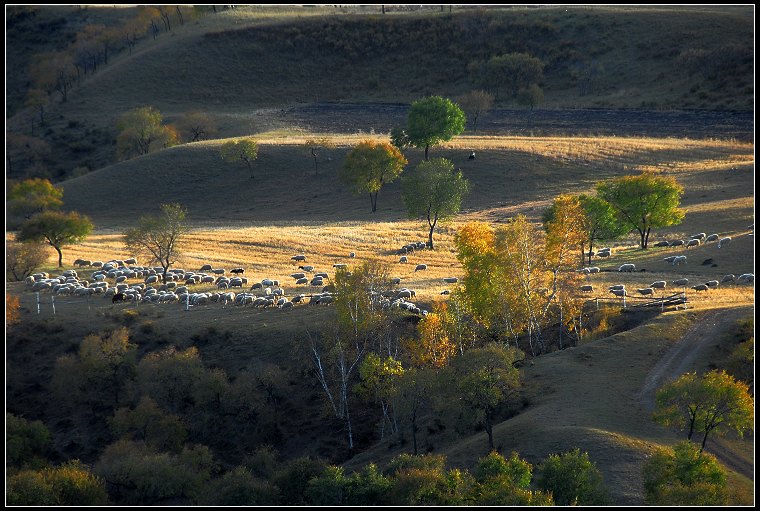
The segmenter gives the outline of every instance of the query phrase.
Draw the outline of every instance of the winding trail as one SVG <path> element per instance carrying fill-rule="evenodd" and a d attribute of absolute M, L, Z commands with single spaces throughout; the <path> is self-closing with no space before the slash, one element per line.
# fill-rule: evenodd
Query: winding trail
<path fill-rule="evenodd" d="M 687 372 L 695 370 L 695 363 L 702 351 L 709 347 L 709 341 L 722 333 L 728 326 L 748 314 L 743 308 L 709 310 L 689 328 L 686 333 L 675 345 L 670 348 L 648 374 L 640 394 L 640 400 L 646 411 L 650 413 L 655 409 L 655 392 L 662 385 Z M 726 467 L 754 481 L 754 464 L 737 455 L 723 439 L 714 435 L 709 437 L 704 450 L 716 456 Z"/>

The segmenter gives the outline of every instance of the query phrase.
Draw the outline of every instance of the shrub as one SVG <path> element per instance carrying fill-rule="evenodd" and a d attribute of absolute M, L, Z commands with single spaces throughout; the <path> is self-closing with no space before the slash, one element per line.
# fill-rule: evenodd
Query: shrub
<path fill-rule="evenodd" d="M 551 454 L 539 467 L 539 476 L 536 485 L 541 489 L 552 493 L 556 505 L 592 505 L 605 504 L 607 500 L 607 492 L 603 485 L 601 473 L 589 459 L 587 451 L 583 453 L 577 448 L 561 455 Z"/>
<path fill-rule="evenodd" d="M 32 274 L 38 269 L 45 264 L 48 258 L 49 254 L 45 243 L 29 241 L 21 243 L 15 242 L 8 242 L 6 248 L 6 278 L 10 281 L 20 281 Z"/>

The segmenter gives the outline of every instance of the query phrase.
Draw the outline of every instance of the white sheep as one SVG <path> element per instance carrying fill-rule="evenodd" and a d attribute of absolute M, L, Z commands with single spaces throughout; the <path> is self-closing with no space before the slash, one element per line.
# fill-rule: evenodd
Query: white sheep
<path fill-rule="evenodd" d="M 617 284 L 609 287 L 609 291 L 620 290 L 626 289 L 624 284 Z"/>
<path fill-rule="evenodd" d="M 712 280 L 705 282 L 705 286 L 706 285 L 712 288 L 715 288 L 719 286 L 719 281 L 717 280 Z"/>
<path fill-rule="evenodd" d="M 408 260 L 407 256 L 401 256 L 399 259 L 399 263 L 408 263 Z"/>
<path fill-rule="evenodd" d="M 628 263 L 621 265 L 618 269 L 619 272 L 631 272 L 635 271 L 635 264 L 631 263 Z"/>
<path fill-rule="evenodd" d="M 646 288 L 641 288 L 637 289 L 637 292 L 642 295 L 653 295 L 654 293 L 654 289 L 650 287 Z"/>
<path fill-rule="evenodd" d="M 700 239 L 696 238 L 692 238 L 694 239 L 691 239 L 687 242 L 686 247 L 687 248 L 698 246 L 700 245 Z"/>
<path fill-rule="evenodd" d="M 673 284 L 681 286 L 685 286 L 688 284 L 689 280 L 688 278 L 682 278 L 673 281 Z"/>
<path fill-rule="evenodd" d="M 306 256 L 302 254 L 297 254 L 299 255 L 294 255 L 291 259 L 292 261 L 301 262 L 305 262 L 306 258 Z"/>
<path fill-rule="evenodd" d="M 701 240 L 705 238 L 706 237 L 706 233 L 699 233 L 694 235 L 693 235 L 689 238 L 693 239 L 697 239 Z"/>
<path fill-rule="evenodd" d="M 706 237 L 705 242 L 706 243 L 719 240 L 719 235 L 717 234 L 710 234 L 710 235 Z"/>
<path fill-rule="evenodd" d="M 722 278 L 721 283 L 733 282 L 735 279 L 735 275 L 733 274 L 727 274 Z"/>
<path fill-rule="evenodd" d="M 669 243 L 669 247 L 682 246 L 686 243 L 682 240 L 674 240 Z"/>
<path fill-rule="evenodd" d="M 668 263 L 673 264 L 674 261 L 677 256 L 670 256 L 663 258 L 663 260 Z"/>
<path fill-rule="evenodd" d="M 300 279 L 305 277 L 305 273 L 301 272 L 297 272 L 299 273 L 292 273 L 290 276 L 295 279 Z"/>
<path fill-rule="evenodd" d="M 304 285 L 308 283 L 309 281 L 309 279 L 305 277 L 301 278 L 300 278 L 294 283 L 297 285 Z"/>
<path fill-rule="evenodd" d="M 304 270 L 304 272 L 310 273 L 313 272 L 314 268 L 313 266 L 307 265 L 305 266 L 300 266 L 297 268 Z"/>
<path fill-rule="evenodd" d="M 414 271 L 420 271 L 428 269 L 426 264 L 418 264 L 415 269 Z"/>
<path fill-rule="evenodd" d="M 446 283 L 456 283 L 458 282 L 458 278 L 456 277 L 445 277 L 441 280 Z"/>
<path fill-rule="evenodd" d="M 698 285 L 692 286 L 692 290 L 693 289 L 696 291 L 706 291 L 708 288 L 709 287 L 705 284 L 700 284 Z"/>
<path fill-rule="evenodd" d="M 627 296 L 627 293 L 625 289 L 611 289 L 610 292 L 619 297 Z"/>
<path fill-rule="evenodd" d="M 651 284 L 650 285 L 651 288 L 656 289 L 665 289 L 666 285 L 666 281 L 662 280 L 660 281 L 656 281 Z"/>
<path fill-rule="evenodd" d="M 731 240 L 731 237 L 723 237 L 725 238 L 721 238 L 718 243 L 717 246 L 719 249 L 730 244 Z"/>
<path fill-rule="evenodd" d="M 687 257 L 683 255 L 679 256 L 676 256 L 674 259 L 672 264 L 674 265 L 683 264 L 687 264 Z"/>
<path fill-rule="evenodd" d="M 206 271 L 211 271 L 213 268 L 211 264 L 204 264 L 200 269 L 199 271 L 203 272 Z"/>
<path fill-rule="evenodd" d="M 661 241 L 654 244 L 655 247 L 667 247 L 669 246 L 669 242 L 667 241 Z"/>
<path fill-rule="evenodd" d="M 746 274 L 741 274 L 738 278 L 737 276 L 737 281 L 743 283 L 753 283 L 754 281 L 754 274 L 752 273 L 744 273 Z"/>

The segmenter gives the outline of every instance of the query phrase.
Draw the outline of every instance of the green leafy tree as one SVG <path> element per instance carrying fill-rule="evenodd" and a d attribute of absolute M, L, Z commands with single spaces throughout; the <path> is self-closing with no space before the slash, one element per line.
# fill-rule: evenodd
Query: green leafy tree
<path fill-rule="evenodd" d="M 471 120 L 472 124 L 473 132 L 477 132 L 477 120 L 487 113 L 491 108 L 495 99 L 493 94 L 487 92 L 482 90 L 475 90 L 458 97 L 457 102 L 464 112 L 468 120 Z"/>
<path fill-rule="evenodd" d="M 540 82 L 543 77 L 544 64 L 541 60 L 526 53 L 511 53 L 491 57 L 485 65 L 485 78 L 487 83 L 496 90 L 496 97 L 498 98 L 499 86 L 504 85 L 511 97 L 515 98 L 521 89 L 529 88 L 533 84 Z"/>
<path fill-rule="evenodd" d="M 407 161 L 398 149 L 389 143 L 367 140 L 360 143 L 350 151 L 339 173 L 339 178 L 349 185 L 356 194 L 368 193 L 370 197 L 372 212 L 377 210 L 377 195 L 382 186 L 393 181 L 400 176 Z"/>
<path fill-rule="evenodd" d="M 395 126 L 390 130 L 389 137 L 392 145 L 394 145 L 398 150 L 402 151 L 410 146 L 410 141 L 405 129 L 399 126 Z"/>
<path fill-rule="evenodd" d="M 111 429 L 116 437 L 143 441 L 161 451 L 179 452 L 188 436 L 182 420 L 179 416 L 167 413 L 160 409 L 156 402 L 148 396 L 143 396 L 133 409 L 126 407 L 118 409 L 109 421 Z"/>
<path fill-rule="evenodd" d="M 474 479 L 469 472 L 457 469 L 445 470 L 445 457 L 441 455 L 433 455 L 411 456 L 407 454 L 402 454 L 392 460 L 386 468 L 384 473 L 390 473 L 392 484 L 388 491 L 386 497 L 389 505 L 459 505 L 465 503 L 465 498 L 472 493 Z"/>
<path fill-rule="evenodd" d="M 694 433 L 703 433 L 700 452 L 704 449 L 708 436 L 712 431 L 719 435 L 728 430 L 734 430 L 741 436 L 745 430 L 753 430 L 754 420 L 754 401 L 747 384 L 736 380 L 723 370 L 713 370 L 700 376 L 693 372 L 684 374 L 672 382 L 664 385 L 656 391 L 656 408 L 652 418 L 657 422 L 666 426 L 674 426 L 682 430 L 688 430 L 687 439 L 691 440 Z"/>
<path fill-rule="evenodd" d="M 538 470 L 539 474 L 536 483 L 539 488 L 552 494 L 554 502 L 558 505 L 603 505 L 609 503 L 608 493 L 603 483 L 602 475 L 594 463 L 590 461 L 587 451 L 582 453 L 576 448 L 573 450 L 560 455 L 552 454 L 539 465 Z"/>
<path fill-rule="evenodd" d="M 40 420 L 29 421 L 20 416 L 10 413 L 6 413 L 6 439 L 5 443 L 6 451 L 6 461 L 8 465 L 21 468 L 23 467 L 38 468 L 45 462 L 46 452 L 50 445 L 52 437 L 48 428 Z"/>
<path fill-rule="evenodd" d="M 27 220 L 36 214 L 48 210 L 58 210 L 63 204 L 63 189 L 55 186 L 47 179 L 39 178 L 31 178 L 17 183 L 12 186 L 7 198 L 9 212 L 21 216 Z"/>
<path fill-rule="evenodd" d="M 680 200 L 684 190 L 682 186 L 676 182 L 675 177 L 659 175 L 652 171 L 647 171 L 637 176 L 625 176 L 597 183 L 596 187 L 598 197 L 608 202 L 615 208 L 620 222 L 625 225 L 628 230 L 637 230 L 640 236 L 640 247 L 646 250 L 651 229 L 665 227 L 678 224 L 683 220 L 685 212 L 679 208 Z"/>
<path fill-rule="evenodd" d="M 532 490 L 530 488 L 533 470 L 532 465 L 519 457 L 514 451 L 508 459 L 493 450 L 489 455 L 479 460 L 475 473 L 476 484 L 473 490 L 472 500 L 474 504 L 498 506 L 511 505 L 541 505 L 545 506 L 554 504 L 551 494 Z"/>
<path fill-rule="evenodd" d="M 414 172 L 406 174 L 402 181 L 402 197 L 407 209 L 410 218 L 426 218 L 429 227 L 428 244 L 431 251 L 434 247 L 433 242 L 433 232 L 438 222 L 452 219 L 459 211 L 463 200 L 470 190 L 470 182 L 465 179 L 461 170 L 455 170 L 452 162 L 443 158 L 437 158 L 420 163 Z"/>
<path fill-rule="evenodd" d="M 520 386 L 519 370 L 512 365 L 524 356 L 517 348 L 507 348 L 493 343 L 482 348 L 471 349 L 452 360 L 450 377 L 456 392 L 456 398 L 452 397 L 450 401 L 464 408 L 464 413 L 471 421 L 484 428 L 488 436 L 488 450 L 494 450 L 493 427 L 496 422 L 498 410 L 511 399 L 515 397 Z"/>
<path fill-rule="evenodd" d="M 233 163 L 242 161 L 247 165 L 248 169 L 251 173 L 251 178 L 254 179 L 252 164 L 258 156 L 258 145 L 254 139 L 249 138 L 245 138 L 240 140 L 231 140 L 224 143 L 220 149 L 220 154 L 223 160 L 229 162 Z"/>
<path fill-rule="evenodd" d="M 26 220 L 21 226 L 16 238 L 20 242 L 30 241 L 34 242 L 45 241 L 58 252 L 58 268 L 62 267 L 62 246 L 80 243 L 90 234 L 94 226 L 88 217 L 75 212 L 43 211 Z"/>
<path fill-rule="evenodd" d="M 309 504 L 307 497 L 310 480 L 323 474 L 327 465 L 324 461 L 307 457 L 300 457 L 290 461 L 273 475 L 271 481 L 279 490 L 280 503 L 284 505 L 300 505 Z"/>
<path fill-rule="evenodd" d="M 160 452 L 141 442 L 119 440 L 105 448 L 94 467 L 94 473 L 118 487 L 124 503 L 131 505 L 154 505 L 168 499 L 190 499 L 194 501 L 201 495 L 215 468 L 215 464 L 212 453 L 206 446 L 200 445 L 185 448 L 178 454 Z"/>
<path fill-rule="evenodd" d="M 39 471 L 23 471 L 13 476 L 8 480 L 7 495 L 7 503 L 13 505 L 89 506 L 103 505 L 108 504 L 108 497 L 105 487 L 105 481 L 91 473 L 89 468 L 78 460 L 71 460 L 57 467 L 46 468 Z"/>
<path fill-rule="evenodd" d="M 424 147 L 425 153 L 424 160 L 428 161 L 428 155 L 429 147 L 443 141 L 447 141 L 460 134 L 464 131 L 466 120 L 465 114 L 457 104 L 448 99 L 437 96 L 431 96 L 413 102 L 408 113 L 406 132 L 410 145 L 419 148 Z"/>
<path fill-rule="evenodd" d="M 144 155 L 156 150 L 172 146 L 178 144 L 178 137 L 175 128 L 163 124 L 163 115 L 153 107 L 147 106 L 134 109 L 123 114 L 116 125 L 119 132 L 117 139 L 117 153 L 121 158 L 126 159 L 136 156 Z"/>
<path fill-rule="evenodd" d="M 650 505 L 667 506 L 724 506 L 728 504 L 728 491 L 726 474 L 714 456 L 699 450 L 697 446 L 688 441 L 681 441 L 671 449 L 662 449 L 652 455 L 643 468 L 645 502 Z"/>
<path fill-rule="evenodd" d="M 278 503 L 277 489 L 270 482 L 258 478 L 245 467 L 237 467 L 210 481 L 199 498 L 199 504 L 211 506 L 272 506 Z"/>
<path fill-rule="evenodd" d="M 399 427 L 396 420 L 394 399 L 397 392 L 398 378 L 403 374 L 404 370 L 400 362 L 391 357 L 381 359 L 375 352 L 369 352 L 364 359 L 359 367 L 360 383 L 355 386 L 354 390 L 365 399 L 377 402 L 381 405 L 383 416 L 381 423 L 381 440 L 384 436 L 386 423 L 390 426 L 391 432 L 396 433 Z"/>
<path fill-rule="evenodd" d="M 124 242 L 128 250 L 135 254 L 143 254 L 147 255 L 160 264 L 163 269 L 163 281 L 166 282 L 166 276 L 169 268 L 175 263 L 181 252 L 183 237 L 190 231 L 186 223 L 187 210 L 179 204 L 161 204 L 161 214 L 157 216 L 144 216 L 139 219 L 137 227 L 127 230 L 124 235 Z"/>

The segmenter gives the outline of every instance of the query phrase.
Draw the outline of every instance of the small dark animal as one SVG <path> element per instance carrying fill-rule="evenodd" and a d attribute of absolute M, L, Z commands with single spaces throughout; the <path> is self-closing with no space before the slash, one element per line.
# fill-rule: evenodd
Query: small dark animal
<path fill-rule="evenodd" d="M 709 265 L 713 264 L 713 259 L 711 258 L 707 258 L 709 259 L 706 259 L 700 264 L 705 265 Z"/>
<path fill-rule="evenodd" d="M 242 268 L 235 268 L 230 270 L 230 273 L 237 274 L 242 274 L 244 273 L 244 269 Z"/>
<path fill-rule="evenodd" d="M 474 160 L 475 158 L 475 153 L 473 149 L 470 154 L 468 159 L 470 160 Z"/>
<path fill-rule="evenodd" d="M 112 303 L 122 302 L 125 301 L 126 297 L 125 297 L 124 293 L 115 293 L 112 298 Z"/>

